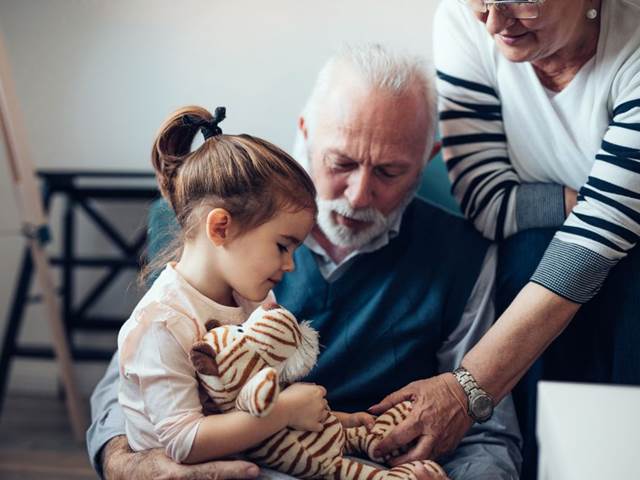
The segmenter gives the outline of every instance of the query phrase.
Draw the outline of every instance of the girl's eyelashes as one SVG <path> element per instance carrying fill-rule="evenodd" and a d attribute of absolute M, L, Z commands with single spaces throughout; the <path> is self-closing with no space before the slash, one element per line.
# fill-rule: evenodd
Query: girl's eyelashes
<path fill-rule="evenodd" d="M 288 252 L 288 247 L 280 243 L 277 243 L 278 248 L 281 253 L 285 253 Z"/>

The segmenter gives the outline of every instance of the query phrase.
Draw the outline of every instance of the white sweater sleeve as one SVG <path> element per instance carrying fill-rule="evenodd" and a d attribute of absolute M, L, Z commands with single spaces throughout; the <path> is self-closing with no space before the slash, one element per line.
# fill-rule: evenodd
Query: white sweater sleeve
<path fill-rule="evenodd" d="M 562 225 L 550 245 L 533 277 L 533 281 L 574 302 L 585 303 L 598 292 L 610 269 L 634 247 L 640 234 L 640 49 L 631 47 L 626 61 L 611 66 L 618 69 L 609 98 L 610 121 L 586 184 L 579 191 L 578 204 L 567 219 L 563 220 L 562 186 L 542 183 L 523 184 L 510 162 L 502 115 L 494 55 L 500 55 L 486 44 L 493 41 L 482 31 L 484 27 L 457 2 L 442 2 L 437 12 L 434 27 L 434 55 L 438 76 L 440 127 L 443 138 L 444 156 L 452 183 L 452 191 L 465 215 L 486 238 L 500 240 L 525 228 Z"/>
<path fill-rule="evenodd" d="M 154 437 L 165 448 L 166 454 L 176 462 L 182 462 L 189 454 L 200 423 L 204 417 L 198 391 L 198 384 L 193 367 L 183 347 L 164 321 L 143 322 L 131 331 L 120 347 L 121 374 L 120 401 L 123 405 L 127 419 L 127 434 L 132 447 L 145 444 L 145 437 L 149 436 Z M 153 430 L 147 428 L 147 423 L 139 421 L 140 415 L 147 417 Z M 130 409 L 136 409 L 137 415 L 128 415 Z"/>
<path fill-rule="evenodd" d="M 452 192 L 459 204 L 463 213 L 487 239 L 500 240 L 524 229 L 540 227 L 559 226 L 564 222 L 563 185 L 547 183 L 523 183 L 511 165 L 503 122 L 501 102 L 491 50 L 486 46 L 492 42 L 482 26 L 464 7 L 454 2 L 442 2 L 437 12 L 434 27 L 434 55 L 438 78 L 440 131 L 442 135 L 443 153 L 452 185 Z"/>
<path fill-rule="evenodd" d="M 464 7 L 452 2 L 442 2 L 437 11 L 434 23 L 434 60 L 438 77 L 440 124 L 443 148 L 443 154 L 452 184 L 452 192 L 459 204 L 463 213 L 486 238 L 500 239 L 516 232 L 514 188 L 521 182 L 509 161 L 500 103 L 496 87 L 495 76 L 490 67 L 490 60 L 478 43 L 487 40 L 478 35 L 477 21 L 465 13 Z"/>
<path fill-rule="evenodd" d="M 578 204 L 553 239 L 531 280 L 575 302 L 584 303 L 595 295 L 606 278 L 611 268 L 637 244 L 640 233 L 640 51 L 636 50 L 619 71 L 611 91 L 611 110 L 610 121 L 586 183 L 579 191 Z"/>

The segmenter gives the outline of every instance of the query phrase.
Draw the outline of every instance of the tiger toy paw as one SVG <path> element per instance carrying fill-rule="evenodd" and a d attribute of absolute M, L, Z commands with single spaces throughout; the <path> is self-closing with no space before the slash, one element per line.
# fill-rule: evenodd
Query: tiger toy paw
<path fill-rule="evenodd" d="M 238 410 L 245 411 L 256 417 L 263 417 L 268 415 L 271 411 L 277 400 L 280 391 L 277 371 L 271 367 L 266 367 L 261 370 L 249 381 L 241 389 L 236 400 L 236 407 Z"/>

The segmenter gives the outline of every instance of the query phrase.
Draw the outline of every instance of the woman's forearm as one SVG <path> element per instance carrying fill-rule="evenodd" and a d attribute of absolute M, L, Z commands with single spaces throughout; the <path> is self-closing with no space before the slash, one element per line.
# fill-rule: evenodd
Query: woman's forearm
<path fill-rule="evenodd" d="M 483 337 L 465 356 L 462 363 L 473 375 L 478 383 L 498 402 L 511 391 L 517 382 L 554 339 L 560 334 L 569 323 L 581 305 L 570 301 L 537 284 L 530 282 L 523 288 L 510 305 L 493 326 Z"/>

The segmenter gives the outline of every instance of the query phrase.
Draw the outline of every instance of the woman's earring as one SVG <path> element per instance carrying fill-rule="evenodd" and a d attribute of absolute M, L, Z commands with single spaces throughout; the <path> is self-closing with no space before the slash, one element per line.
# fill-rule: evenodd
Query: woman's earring
<path fill-rule="evenodd" d="M 598 11 L 594 8 L 587 10 L 586 14 L 586 18 L 590 20 L 594 20 L 597 16 L 598 15 Z"/>

